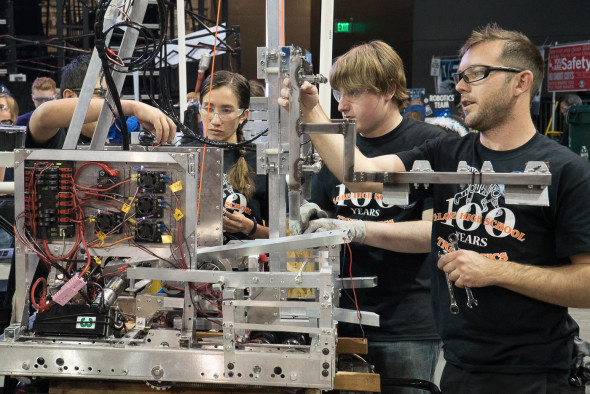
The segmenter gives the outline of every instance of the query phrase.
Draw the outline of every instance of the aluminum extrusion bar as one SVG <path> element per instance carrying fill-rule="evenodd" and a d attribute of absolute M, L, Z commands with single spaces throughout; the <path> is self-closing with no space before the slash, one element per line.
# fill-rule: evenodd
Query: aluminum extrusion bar
<path fill-rule="evenodd" d="M 114 162 L 136 162 L 160 164 L 177 164 L 179 159 L 183 158 L 184 153 L 151 152 L 147 154 L 144 152 L 122 151 L 115 151 L 101 152 L 100 156 L 89 156 L 89 152 L 84 150 L 74 151 L 53 150 L 44 149 L 40 150 L 15 150 L 16 159 L 19 163 L 25 160 L 50 160 L 62 160 L 88 162 L 89 161 Z M 188 168 L 188 159 L 186 165 Z"/>
<path fill-rule="evenodd" d="M 323 123 L 325 124 L 317 123 L 300 123 L 298 127 L 298 131 L 302 134 L 347 134 L 349 125 L 355 123 L 351 121 L 342 121 L 332 120 L 332 123 Z"/>
<path fill-rule="evenodd" d="M 233 323 L 234 329 L 242 329 L 256 331 L 268 331 L 270 327 L 272 327 L 272 331 L 285 332 L 307 333 L 310 334 L 320 334 L 323 330 L 320 328 L 299 326 L 289 325 L 277 325 L 275 324 L 271 326 L 267 324 L 243 323 Z"/>
<path fill-rule="evenodd" d="M 492 184 L 546 186 L 551 185 L 551 173 L 470 173 L 448 172 L 407 172 L 386 172 L 382 173 L 370 172 L 354 172 L 353 177 L 353 182 L 374 182 L 386 184 L 416 183 L 419 184 Z"/>
<path fill-rule="evenodd" d="M 259 239 L 243 243 L 203 248 L 197 250 L 199 259 L 205 259 L 210 257 L 223 258 L 233 258 L 256 254 L 264 253 L 283 252 L 343 244 L 349 240 L 348 230 L 336 230 L 311 234 L 306 234 L 284 238 Z"/>
<path fill-rule="evenodd" d="M 376 287 L 378 284 L 378 277 L 353 277 L 352 280 L 353 283 L 351 284 L 351 278 L 341 278 L 337 279 L 334 283 L 335 287 L 342 289 L 351 289 L 354 284 L 354 288 L 367 288 Z"/>
<path fill-rule="evenodd" d="M 113 115 L 106 102 L 113 104 L 112 99 L 110 95 L 105 101 L 98 119 L 90 146 L 90 150 L 103 150 L 105 145 L 106 140 L 110 126 L 113 120 Z M 134 51 L 139 33 L 138 29 L 126 29 L 118 53 L 121 59 L 130 59 Z M 148 1 L 134 1 L 133 7 L 130 13 L 130 20 L 141 24 L 146 12 Z M 117 91 L 120 96 L 126 75 L 125 70 L 116 66 L 117 71 L 112 71 L 112 75 Z M 103 72 L 108 72 L 108 70 L 103 70 Z"/>
<path fill-rule="evenodd" d="M 323 379 L 321 375 L 323 361 L 318 354 L 303 352 L 290 352 L 288 358 L 269 351 L 254 353 L 248 350 L 239 350 L 235 352 L 234 376 L 223 375 L 225 362 L 223 352 L 212 350 L 196 350 L 176 349 L 163 347 L 149 348 L 135 346 L 118 348 L 98 344 L 92 345 L 81 344 L 77 341 L 71 344 L 63 342 L 47 343 L 32 342 L 22 343 L 15 342 L 3 351 L 4 357 L 0 358 L 0 375 L 21 376 L 52 377 L 100 380 L 156 380 L 182 382 L 247 385 L 286 386 L 287 379 L 290 387 L 309 387 L 327 389 L 332 388 L 332 381 Z M 279 364 L 288 378 L 284 379 L 273 375 L 273 370 Z M 38 364 L 39 359 L 43 361 L 42 365 Z"/>
<path fill-rule="evenodd" d="M 334 308 L 334 319 L 341 322 L 345 322 L 349 323 L 356 324 L 362 323 L 364 325 L 368 325 L 372 326 L 379 327 L 380 324 L 379 319 L 379 315 L 375 313 L 362 311 L 359 312 L 361 317 L 359 321 L 357 311 L 340 308 Z"/>
<path fill-rule="evenodd" d="M 320 286 L 320 272 L 303 272 L 299 279 L 297 278 L 298 272 L 253 272 L 202 270 L 180 270 L 169 268 L 155 268 L 137 267 L 127 269 L 127 277 L 130 279 L 144 279 L 183 282 L 208 283 L 222 283 L 227 287 L 260 287 L 260 288 L 277 286 L 281 287 L 300 288 L 316 288 Z M 358 286 L 355 281 L 355 288 Z"/>

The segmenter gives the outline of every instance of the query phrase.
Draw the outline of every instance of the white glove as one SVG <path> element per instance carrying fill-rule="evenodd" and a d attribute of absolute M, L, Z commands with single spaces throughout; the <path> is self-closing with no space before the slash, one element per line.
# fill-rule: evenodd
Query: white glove
<path fill-rule="evenodd" d="M 318 205 L 314 203 L 307 202 L 300 206 L 300 221 L 289 222 L 289 228 L 292 235 L 298 235 L 302 234 L 304 230 L 308 227 L 310 219 L 318 218 L 327 218 L 328 216 L 326 212 L 321 209 Z"/>
<path fill-rule="evenodd" d="M 326 231 L 339 230 L 343 229 L 349 231 L 350 242 L 355 242 L 364 243 L 366 236 L 366 227 L 364 221 L 346 221 L 335 219 L 320 219 L 316 220 L 312 220 L 304 233 L 310 233 Z"/>

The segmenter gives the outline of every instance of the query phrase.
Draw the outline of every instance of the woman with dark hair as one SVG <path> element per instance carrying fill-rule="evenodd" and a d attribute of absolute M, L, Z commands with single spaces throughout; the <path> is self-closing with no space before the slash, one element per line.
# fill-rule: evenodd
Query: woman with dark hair
<path fill-rule="evenodd" d="M 268 217 L 268 206 L 267 181 L 266 176 L 255 174 L 256 156 L 255 151 L 248 150 L 243 146 L 237 149 L 225 148 L 224 153 L 224 167 L 223 196 L 224 209 L 223 218 L 224 242 L 233 239 L 268 238 L 269 230 L 264 224 Z M 200 92 L 201 104 L 199 108 L 206 137 L 212 140 L 230 143 L 236 143 L 244 141 L 242 129 L 248 118 L 250 101 L 250 87 L 248 81 L 242 75 L 226 71 L 216 71 L 203 82 Z"/>

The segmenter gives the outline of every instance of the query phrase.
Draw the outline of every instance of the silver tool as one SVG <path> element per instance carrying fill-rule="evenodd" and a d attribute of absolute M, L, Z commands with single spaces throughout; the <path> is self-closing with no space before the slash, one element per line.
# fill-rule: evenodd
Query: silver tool
<path fill-rule="evenodd" d="M 460 310 L 456 301 L 454 293 L 453 282 L 449 279 L 449 274 L 445 272 L 445 276 L 448 290 L 450 298 L 450 312 L 453 314 L 459 314 Z M 439 259 L 440 258 L 444 255 L 439 250 L 438 255 Z"/>
<path fill-rule="evenodd" d="M 466 292 L 467 296 L 467 305 L 469 308 L 473 308 L 474 306 L 478 306 L 478 301 L 474 298 L 473 293 L 470 287 L 465 287 Z M 453 246 L 454 251 L 457 251 L 459 249 L 457 245 L 458 243 L 458 237 L 457 233 L 451 233 L 448 238 L 449 241 Z"/>

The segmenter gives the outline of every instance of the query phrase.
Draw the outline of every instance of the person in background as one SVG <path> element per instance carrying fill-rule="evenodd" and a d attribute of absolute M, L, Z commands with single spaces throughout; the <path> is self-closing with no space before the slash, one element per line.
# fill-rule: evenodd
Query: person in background
<path fill-rule="evenodd" d="M 18 104 L 14 98 L 8 94 L 9 92 L 6 88 L 5 90 L 0 90 L 5 92 L 0 94 L 0 125 L 12 126 L 16 122 L 18 115 L 19 109 Z M 14 181 L 13 168 L 0 167 L 0 181 Z"/>
<path fill-rule="evenodd" d="M 560 112 L 563 118 L 563 133 L 560 138 L 560 143 L 565 146 L 569 146 L 569 125 L 567 121 L 567 115 L 570 108 L 574 106 L 582 105 L 582 99 L 576 94 L 567 94 L 561 98 L 560 103 Z"/>
<path fill-rule="evenodd" d="M 473 32 L 462 48 L 459 71 L 453 75 L 461 100 L 467 126 L 479 131 L 460 138 L 450 133 L 405 152 L 370 159 L 355 152 L 355 171 L 408 171 L 416 160 L 428 160 L 435 172 L 456 172 L 461 160 L 477 175 L 488 160 L 496 172 L 507 173 L 522 172 L 529 161 L 547 162 L 551 173 L 551 184 L 546 188 L 547 206 L 510 204 L 503 184 L 440 184 L 412 191 L 434 197 L 433 232 L 425 232 L 420 228 L 400 229 L 402 223 L 366 223 L 365 227 L 353 229 L 367 244 L 397 250 L 422 247 L 430 250 L 432 277 L 432 300 L 438 330 L 444 343 L 445 364 L 440 383 L 443 394 L 486 394 L 509 393 L 529 394 L 584 393 L 583 384 L 571 373 L 577 370 L 575 340 L 580 329 L 568 312 L 568 307 L 590 308 L 590 207 L 586 199 L 590 192 L 590 164 L 567 148 L 537 132 L 531 117 L 530 105 L 542 82 L 545 64 L 537 47 L 521 32 L 504 30 L 493 23 Z M 340 177 L 343 173 L 341 136 L 316 134 L 310 136 L 325 163 Z M 317 103 L 317 90 L 312 85 L 303 83 L 301 90 L 302 122 L 324 123 L 330 121 Z M 451 295 L 449 289 L 453 289 L 460 314 L 450 314 Z M 469 307 L 466 287 L 470 287 L 479 304 Z M 361 184 L 351 187 L 381 191 L 381 184 Z M 288 106 L 289 91 L 284 87 L 278 104 Z"/>
<path fill-rule="evenodd" d="M 80 55 L 63 68 L 62 73 L 60 87 L 62 98 L 77 98 L 81 92 L 85 76 L 91 59 L 91 55 Z M 121 125 L 120 121 L 117 117 L 109 129 L 106 140 L 112 144 L 119 145 L 122 143 Z M 81 133 L 79 142 L 85 144 L 90 143 L 96 125 L 96 121 L 83 126 Z M 137 118 L 126 114 L 126 123 L 128 132 L 138 132 L 142 129 Z M 102 87 L 101 77 L 96 84 L 92 97 L 100 98 L 104 98 L 107 90 Z"/>
<path fill-rule="evenodd" d="M 7 125 L 12 126 L 17 121 L 19 109 L 17 101 L 11 96 L 6 94 L 0 94 L 0 122 Z"/>
<path fill-rule="evenodd" d="M 30 148 L 61 149 L 65 140 L 69 125 L 72 119 L 75 108 L 78 102 L 77 97 L 81 90 L 90 59 L 90 55 L 80 55 L 63 68 L 60 86 L 62 99 L 58 100 L 48 101 L 41 105 L 34 111 L 28 124 L 25 142 L 25 147 Z M 159 110 L 144 103 L 127 100 L 121 100 L 122 106 L 126 115 L 136 117 L 143 126 L 157 137 L 157 142 L 164 143 L 172 143 L 176 132 L 176 124 Z M 99 115 L 103 105 L 106 90 L 101 87 L 99 78 L 96 83 L 94 91 L 80 135 L 80 142 L 90 142 Z"/>
<path fill-rule="evenodd" d="M 426 117 L 426 112 L 424 104 L 421 100 L 409 100 L 408 107 L 404 110 L 403 115 L 419 121 L 424 121 Z"/>
<path fill-rule="evenodd" d="M 342 337 L 366 337 L 368 341 L 368 361 L 375 366 L 375 371 L 385 378 L 403 378 L 433 381 L 440 350 L 440 340 L 435 330 L 430 299 L 430 276 L 425 253 L 398 253 L 353 242 L 350 246 L 351 254 L 341 254 L 341 276 L 378 277 L 378 287 L 356 290 L 359 309 L 380 314 L 380 327 L 361 326 L 357 324 L 340 323 L 338 329 Z M 440 128 L 401 115 L 400 110 L 409 99 L 402 60 L 392 47 L 381 41 L 372 41 L 353 48 L 335 60 L 330 71 L 329 79 L 338 107 L 344 118 L 356 121 L 357 136 L 356 145 L 363 154 L 373 157 L 410 149 L 444 133 Z M 381 193 L 357 193 L 364 198 L 357 197 L 325 166 L 313 178 L 310 204 L 304 204 L 301 208 L 302 217 L 310 216 L 309 211 L 319 207 L 340 224 L 371 222 L 406 222 L 418 227 L 432 228 L 432 199 L 414 199 L 407 205 L 395 205 L 387 202 Z M 382 383 L 382 387 L 389 393 L 414 393 L 413 389 L 388 386 Z M 357 308 L 351 298 L 342 296 L 339 305 L 349 309 Z M 290 226 L 292 234 L 296 235 L 305 229 L 305 222 L 300 229 L 297 222 Z M 419 108 L 424 114 L 424 105 L 415 104 Z"/>
<path fill-rule="evenodd" d="M 46 77 L 37 77 L 34 81 L 31 89 L 32 93 L 31 97 L 35 107 L 36 108 L 45 102 L 55 100 L 58 96 L 56 86 L 56 82 L 52 78 Z M 34 111 L 29 112 L 19 116 L 16 122 L 16 126 L 26 126 L 28 123 L 33 112 Z"/>
<path fill-rule="evenodd" d="M 223 219 L 224 243 L 233 239 L 244 239 L 269 238 L 269 228 L 264 224 L 268 219 L 268 202 L 267 179 L 265 175 L 256 175 L 256 151 L 248 150 L 244 146 L 237 149 L 225 148 L 223 164 L 223 202 L 224 206 Z M 242 129 L 248 118 L 250 101 L 250 87 L 248 82 L 242 75 L 226 71 L 216 71 L 205 80 L 201 86 L 200 93 L 201 103 L 199 111 L 201 116 L 206 137 L 212 140 L 230 143 L 236 143 L 244 141 Z"/>
<path fill-rule="evenodd" d="M 248 81 L 250 86 L 250 93 L 251 97 L 265 97 L 265 88 L 263 84 L 257 80 L 253 79 Z"/>

